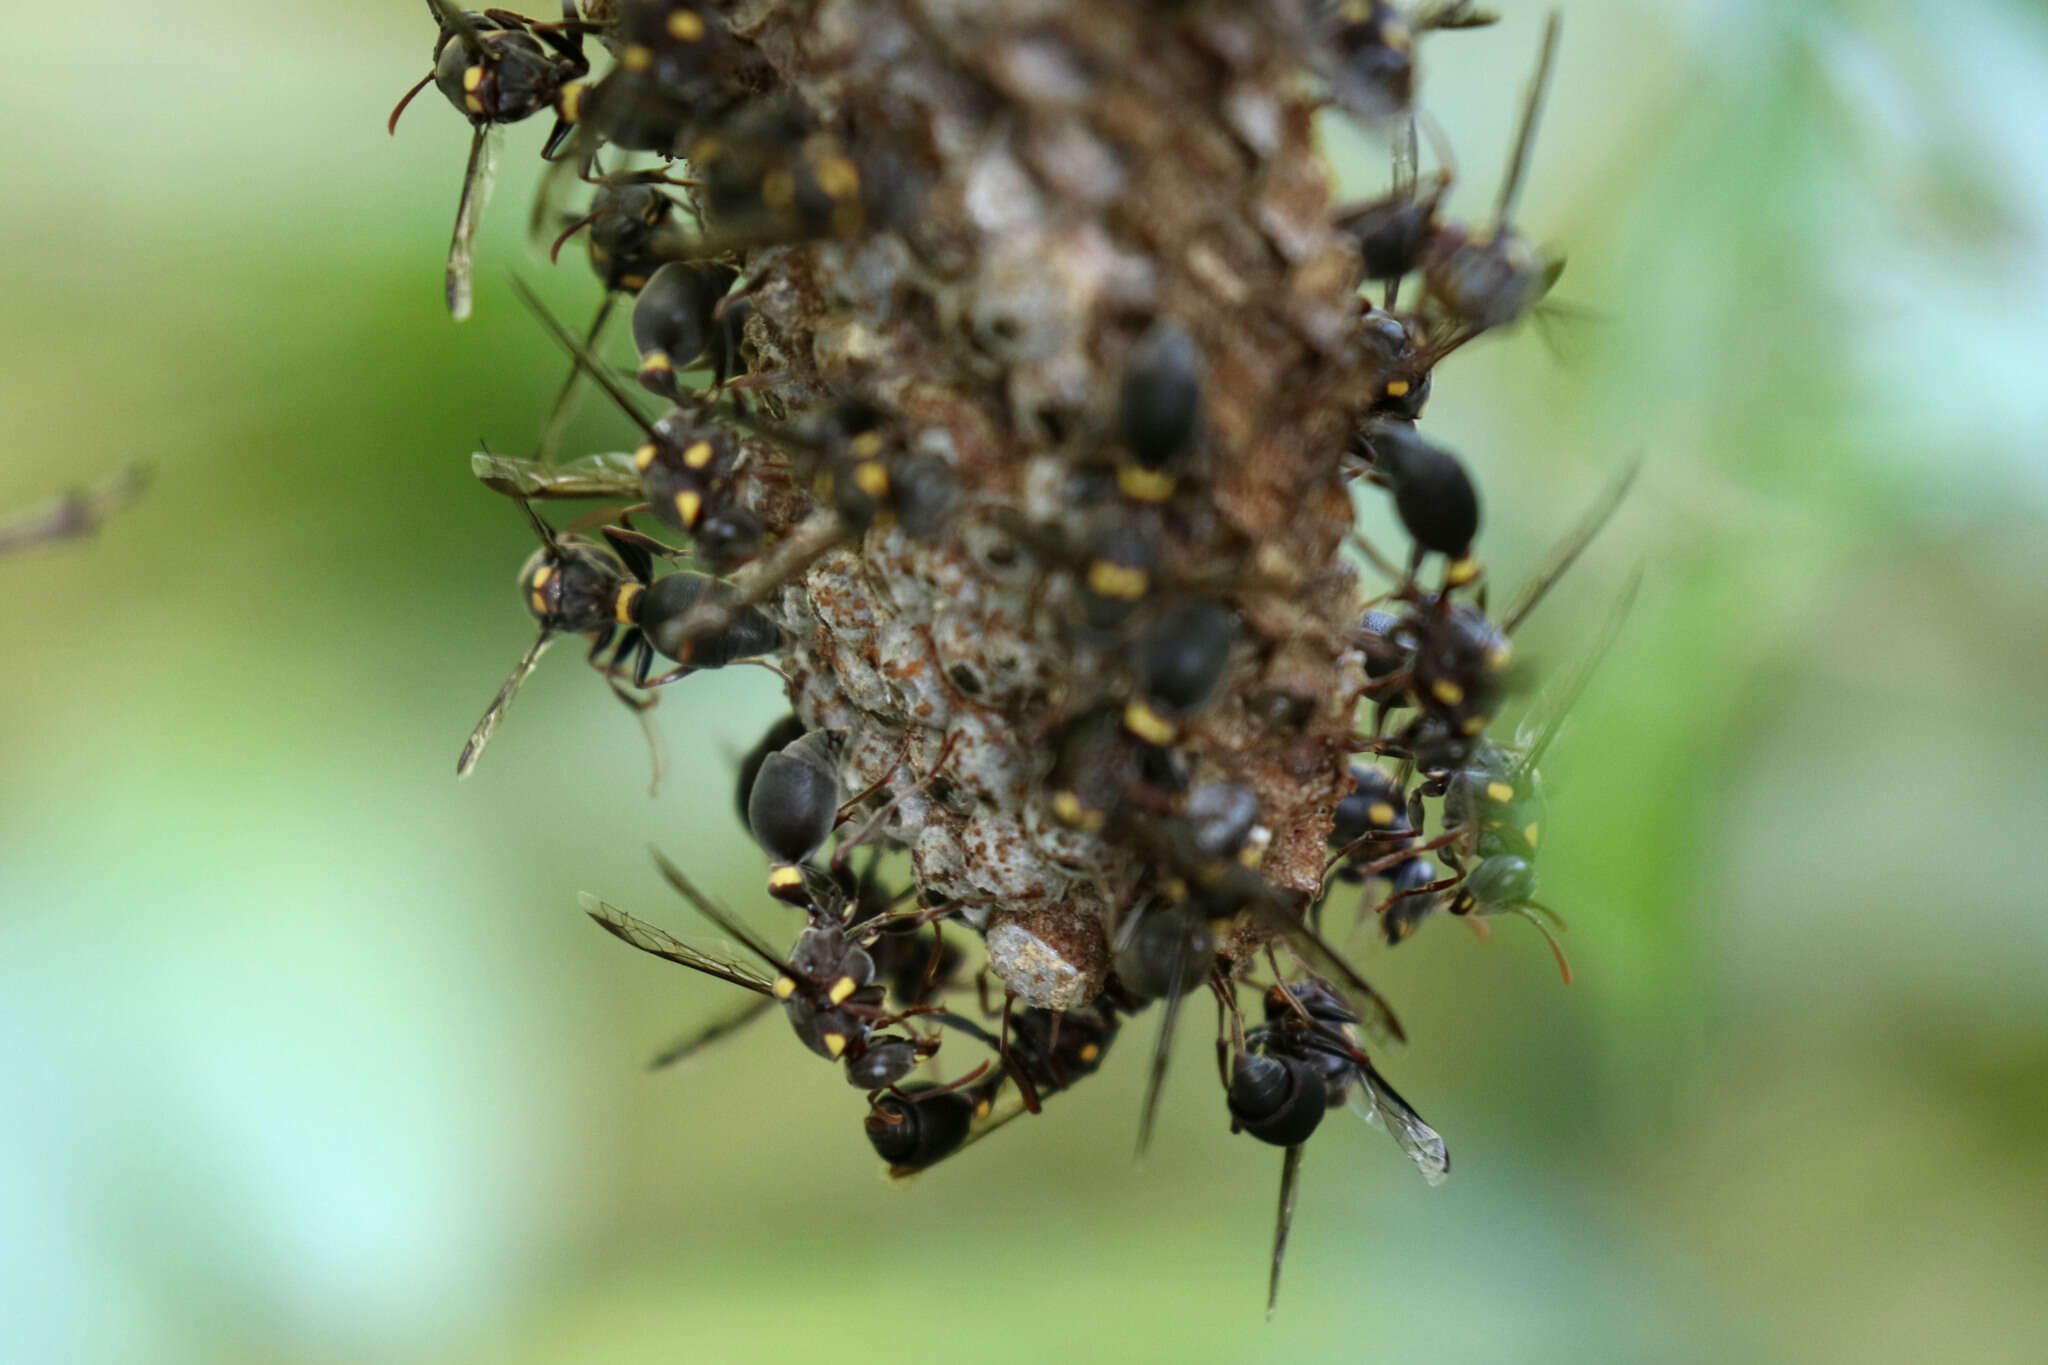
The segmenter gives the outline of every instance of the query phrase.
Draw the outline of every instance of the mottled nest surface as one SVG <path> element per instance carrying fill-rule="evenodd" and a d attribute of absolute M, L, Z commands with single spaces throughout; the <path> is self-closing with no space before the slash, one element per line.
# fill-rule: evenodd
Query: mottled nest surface
<path fill-rule="evenodd" d="M 1075 565 L 1012 532 L 1021 520 L 1054 544 L 1081 546 L 1121 505 L 1076 505 L 1073 469 L 1112 457 L 1119 376 L 1150 319 L 1170 315 L 1189 328 L 1205 364 L 1199 471 L 1164 508 L 1155 604 L 1195 590 L 1226 593 L 1247 626 L 1221 691 L 1178 741 L 1193 777 L 1251 784 L 1270 838 L 1260 868 L 1276 888 L 1318 893 L 1333 806 L 1351 787 L 1347 764 L 1364 671 L 1348 639 L 1362 605 L 1352 570 L 1339 557 L 1354 516 L 1340 459 L 1363 410 L 1386 381 L 1351 338 L 1359 314 L 1357 254 L 1330 229 L 1329 173 L 1314 139 L 1315 95 L 1286 24 L 1222 10 L 1183 20 L 1143 4 L 925 4 L 916 24 L 885 3 L 843 3 L 742 6 L 732 19 L 818 111 L 889 133 L 931 188 L 901 232 L 749 253 L 756 309 L 747 335 L 755 368 L 782 375 L 770 400 L 791 411 L 846 392 L 874 398 L 922 427 L 921 445 L 950 459 L 971 494 L 951 527 L 919 540 L 885 527 L 829 553 L 770 601 L 793 642 L 784 659 L 805 724 L 846 730 L 844 788 L 911 788 L 952 744 L 938 781 L 902 799 L 886 831 L 909 850 L 925 899 L 947 898 L 989 931 L 994 971 L 1026 1001 L 1059 1007 L 1092 999 L 1110 967 L 1105 928 L 1146 876 L 1141 856 L 1055 819 L 1044 779 L 1060 726 L 1125 686 L 1118 642 L 1143 624 L 1099 638 L 1076 625 Z M 1259 717 L 1271 693 L 1299 699 L 1280 728 Z M 804 506 L 776 503 L 784 532 Z"/>
<path fill-rule="evenodd" d="M 723 966 L 600 902 L 591 913 L 627 942 L 783 1001 L 800 1036 L 871 1093 L 870 1139 L 909 1166 L 940 1158 L 964 1133 L 906 1141 L 950 1087 L 909 1104 L 896 1085 L 946 1037 L 966 1033 L 997 1052 L 981 1100 L 1012 1079 L 1028 1103 L 1094 1068 L 1121 1015 L 1207 984 L 1226 1008 L 1232 1123 L 1290 1151 L 1355 1084 L 1432 1179 L 1446 1168 L 1442 1144 L 1370 1067 L 1359 1037 L 1400 1035 L 1382 1001 L 1304 925 L 1334 858 L 1352 883 L 1385 878 L 1380 924 L 1396 942 L 1430 910 L 1533 917 L 1537 753 L 1485 737 L 1508 681 L 1508 635 L 1576 548 L 1498 624 L 1478 605 L 1477 494 L 1458 459 L 1414 433 L 1435 362 L 1539 300 L 1558 269 L 1506 223 L 1557 34 L 1552 20 L 1495 224 L 1469 227 L 1437 213 L 1448 176 L 1415 177 L 1413 33 L 1489 21 L 1466 5 L 999 0 L 617 0 L 556 22 L 457 14 L 438 0 L 440 89 L 479 129 L 553 108 L 563 139 L 536 221 L 585 227 L 606 288 L 633 294 L 643 382 L 679 401 L 630 469 L 622 455 L 580 484 L 552 464 L 477 457 L 486 484 L 520 495 L 562 478 L 570 496 L 639 492 L 726 582 L 653 578 L 655 544 L 609 525 L 604 546 L 549 531 L 520 583 L 544 630 L 636 642 L 701 666 L 747 612 L 770 639 L 815 774 L 824 825 L 795 851 L 751 821 L 809 925 L 788 957 L 674 879 L 781 980 Z M 840 912 L 868 891 L 789 869 L 827 844 L 839 802 L 838 839 L 908 855 L 897 921 L 977 931 L 1006 1007 L 982 1014 L 1003 1037 L 945 1009 L 975 971 L 938 955 L 888 1013 L 868 980 L 889 936 Z M 1337 207 L 1315 128 L 1333 103 L 1386 135 L 1406 173 L 1384 199 Z M 1350 483 L 1364 476 L 1388 489 L 1412 543 L 1369 592 L 1343 553 L 1355 541 Z M 663 271 L 712 281 L 699 334 L 672 357 L 641 334 Z M 613 211 L 578 221 L 562 192 L 603 153 Z M 617 212 L 631 164 L 665 167 L 639 221 Z M 724 336 L 709 390 L 675 390 L 670 370 Z M 1234 986 L 1271 983 L 1264 1026 L 1246 1027 Z M 603 43 L 616 65 L 585 87 L 584 39 Z M 796 826 L 804 774 L 775 792 Z M 471 764 L 522 670 L 472 739 Z M 597 657 L 629 699 L 631 669 Z M 467 307 L 451 262 L 450 306 Z"/>

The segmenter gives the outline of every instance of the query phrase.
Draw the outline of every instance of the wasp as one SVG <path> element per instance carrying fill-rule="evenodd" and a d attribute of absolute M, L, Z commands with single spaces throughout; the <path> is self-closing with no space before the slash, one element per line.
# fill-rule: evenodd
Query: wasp
<path fill-rule="evenodd" d="M 938 1040 L 885 1031 L 902 1024 L 913 1013 L 888 1010 L 883 986 L 875 982 L 875 966 L 862 941 L 874 928 L 850 931 L 840 915 L 844 905 L 829 903 L 813 914 L 787 955 L 779 953 L 730 911 L 700 891 L 673 863 L 656 853 L 656 864 L 664 879 L 725 935 L 772 972 L 768 976 L 751 966 L 710 956 L 592 895 L 582 897 L 583 910 L 607 932 L 646 953 L 731 983 L 781 1005 L 794 1032 L 808 1050 L 840 1065 L 849 1083 L 868 1092 L 892 1088 L 939 1048 Z"/>
<path fill-rule="evenodd" d="M 554 640 L 565 634 L 585 635 L 592 641 L 586 660 L 603 674 L 616 696 L 644 718 L 654 699 L 629 692 L 623 679 L 646 691 L 702 668 L 713 668 L 772 652 L 781 646 L 781 629 L 752 607 L 732 613 L 724 629 L 710 634 L 684 634 L 684 623 L 700 605 L 731 597 L 730 586 L 700 574 L 679 572 L 655 579 L 645 539 L 618 528 L 603 527 L 604 544 L 557 533 L 520 497 L 519 501 L 542 544 L 521 569 L 518 582 L 524 603 L 541 630 L 476 725 L 458 760 L 457 776 L 469 776 L 515 694 Z M 678 667 L 659 677 L 649 677 L 656 652 L 676 662 Z"/>
<path fill-rule="evenodd" d="M 1382 1127 L 1413 1162 L 1427 1183 L 1435 1186 L 1449 1176 L 1450 1160 L 1445 1142 L 1390 1085 L 1361 1050 L 1355 1030 L 1359 1019 L 1326 984 L 1312 978 L 1273 986 L 1265 995 L 1265 1024 L 1250 1031 L 1232 1059 L 1226 1095 L 1233 1130 L 1286 1149 L 1269 1278 L 1267 1312 L 1270 1318 L 1276 1306 L 1279 1281 L 1296 1201 L 1302 1149 L 1329 1109 L 1347 1103 L 1375 1126 Z"/>
<path fill-rule="evenodd" d="M 427 0 L 439 27 L 430 73 L 405 94 L 391 113 L 387 127 L 391 133 L 408 104 L 429 83 L 435 84 L 455 108 L 471 121 L 473 133 L 446 270 L 445 299 L 451 315 L 460 322 L 472 313 L 473 246 L 477 222 L 496 170 L 495 130 L 553 106 L 559 115 L 542 153 L 549 156 L 568 138 L 572 125 L 563 97 L 589 69 L 581 47 L 585 27 L 572 0 L 563 0 L 561 23 L 539 23 L 504 10 L 464 11 L 444 0 Z"/>

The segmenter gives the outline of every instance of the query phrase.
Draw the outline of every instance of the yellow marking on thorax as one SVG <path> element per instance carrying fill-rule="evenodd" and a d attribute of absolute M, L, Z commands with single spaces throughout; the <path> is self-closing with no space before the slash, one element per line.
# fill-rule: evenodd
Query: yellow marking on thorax
<path fill-rule="evenodd" d="M 1153 470 L 1137 465 L 1126 465 L 1119 469 L 1117 475 L 1118 488 L 1126 496 L 1136 501 L 1154 503 L 1166 501 L 1173 494 L 1176 484 L 1174 476 L 1166 472 Z"/>
<path fill-rule="evenodd" d="M 701 17 L 691 10 L 679 9 L 669 15 L 667 26 L 670 36 L 681 42 L 697 42 L 704 36 L 705 26 Z"/>
<path fill-rule="evenodd" d="M 687 447 L 683 453 L 683 460 L 686 466 L 694 470 L 701 470 L 711 463 L 715 454 L 714 446 L 707 440 L 698 440 Z"/>
<path fill-rule="evenodd" d="M 834 1005 L 840 1004 L 858 989 L 857 984 L 849 974 L 836 980 L 829 989 L 827 999 Z"/>
<path fill-rule="evenodd" d="M 886 497 L 891 486 L 886 468 L 879 460 L 869 459 L 861 462 L 854 468 L 854 483 L 872 499 L 880 500 Z"/>
<path fill-rule="evenodd" d="M 836 200 L 846 199 L 858 193 L 860 182 L 859 172 L 854 163 L 845 157 L 836 155 L 822 158 L 812 167 L 814 177 L 822 191 L 830 198 Z"/>
<path fill-rule="evenodd" d="M 1450 679 L 1438 679 L 1432 686 L 1431 690 L 1434 697 L 1444 706 L 1455 707 L 1462 703 L 1465 697 L 1465 692 L 1461 685 Z"/>
<path fill-rule="evenodd" d="M 1137 601 L 1144 596 L 1150 585 L 1149 575 L 1144 569 L 1119 564 L 1111 560 L 1099 559 L 1089 565 L 1086 577 L 1088 588 L 1098 596 L 1123 601 Z"/>
<path fill-rule="evenodd" d="M 643 590 L 642 585 L 635 583 L 629 583 L 622 586 L 617 597 L 615 609 L 615 618 L 621 624 L 632 624 L 634 620 L 633 611 L 639 596 Z"/>
<path fill-rule="evenodd" d="M 1088 810 L 1076 793 L 1070 790 L 1054 792 L 1051 802 L 1054 814 L 1064 824 L 1090 831 L 1099 830 L 1105 821 L 1102 813 Z"/>
<path fill-rule="evenodd" d="M 677 492 L 674 496 L 674 505 L 679 519 L 685 528 L 694 528 L 701 513 L 703 499 L 701 494 L 695 490 L 685 489 Z"/>
<path fill-rule="evenodd" d="M 1126 727 L 1140 738 L 1156 746 L 1164 746 L 1172 743 L 1177 733 L 1176 728 L 1171 722 L 1161 717 L 1142 700 L 1134 700 L 1127 705 L 1123 718 Z"/>

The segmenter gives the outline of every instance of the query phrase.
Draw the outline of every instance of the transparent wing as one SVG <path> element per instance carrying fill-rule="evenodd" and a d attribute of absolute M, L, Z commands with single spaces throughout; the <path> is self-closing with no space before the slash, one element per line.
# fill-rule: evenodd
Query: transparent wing
<path fill-rule="evenodd" d="M 556 637 L 549 632 L 543 631 L 510 674 L 477 724 L 458 758 L 457 777 L 464 778 L 471 774 L 516 692 L 537 665 L 541 656 Z"/>
<path fill-rule="evenodd" d="M 556 465 L 480 451 L 471 455 L 472 474 L 490 490 L 519 499 L 637 498 L 641 495 L 639 475 L 630 452 L 601 452 Z"/>
<path fill-rule="evenodd" d="M 455 321 L 464 321 L 471 315 L 473 299 L 472 285 L 474 242 L 477 226 L 495 180 L 499 147 L 498 127 L 493 123 L 475 127 L 447 263 L 445 291 L 447 306 Z"/>
<path fill-rule="evenodd" d="M 787 959 L 730 911 L 694 886 L 685 874 L 657 850 L 652 852 L 658 869 L 665 879 L 700 912 L 732 940 L 780 971 L 788 970 Z"/>
<path fill-rule="evenodd" d="M 1320 933 L 1288 911 L 1277 898 L 1253 901 L 1252 910 L 1283 934 L 1289 947 L 1310 970 L 1341 983 L 1343 995 L 1360 1016 L 1360 1024 L 1370 1036 L 1381 1042 L 1406 1043 L 1406 1032 L 1389 1003 Z"/>
<path fill-rule="evenodd" d="M 582 893 L 579 898 L 583 910 L 607 932 L 641 951 L 772 998 L 774 988 L 767 978 L 749 968 L 712 957 L 688 946 L 665 931 L 647 923 L 588 893 Z"/>
<path fill-rule="evenodd" d="M 1428 1184 L 1435 1187 L 1448 1177 L 1450 1160 L 1445 1142 L 1368 1062 L 1357 1062 L 1356 1071 L 1360 1084 L 1352 1093 L 1350 1107 L 1372 1125 L 1384 1128 L 1414 1163 Z"/>

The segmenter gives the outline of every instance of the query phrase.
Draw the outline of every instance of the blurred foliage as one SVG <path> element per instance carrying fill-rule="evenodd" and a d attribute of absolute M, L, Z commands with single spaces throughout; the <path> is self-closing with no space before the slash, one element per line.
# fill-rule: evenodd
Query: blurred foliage
<path fill-rule="evenodd" d="M 1259 1316 L 1278 1157 L 1228 1135 L 1192 1029 L 1151 1161 L 1130 1169 L 1141 1041 L 1092 1084 L 906 1189 L 887 1188 L 858 1132 L 859 1102 L 767 1025 L 678 1075 L 644 1076 L 640 1060 L 722 997 L 608 941 L 575 912 L 583 887 L 687 929 L 643 855 L 657 841 L 735 897 L 752 896 L 759 863 L 727 809 L 731 761 L 778 708 L 766 674 L 692 680 L 661 709 L 676 778 L 650 803 L 637 731 L 567 659 L 542 668 L 474 781 L 453 782 L 458 745 L 529 633 L 509 590 L 527 532 L 465 472 L 478 437 L 516 451 L 536 430 L 561 368 L 508 294 L 506 271 L 545 276 L 520 241 L 536 126 L 519 130 L 484 234 L 477 321 L 452 328 L 437 295 L 466 131 L 429 99 L 387 140 L 380 124 L 430 46 L 420 7 L 116 3 L 90 20 L 50 7 L 14 18 L 0 300 L 11 330 L 0 507 L 25 506 L 139 456 L 158 469 L 152 494 L 98 539 L 1 562 L 0 772 L 0 1358 L 25 1361 L 464 1361 L 1043 1358 L 1558 1360 L 2037 1360 L 2048 1271 L 2048 921 L 2039 915 L 2048 650 L 2048 391 L 2036 374 L 2048 350 L 2048 38 L 2039 12 L 2016 5 L 1576 3 L 1522 218 L 1571 253 L 1556 327 L 1460 355 L 1439 377 L 1433 427 L 1471 454 L 1488 498 L 1487 558 L 1512 584 L 1633 450 L 1648 468 L 1617 523 L 1530 626 L 1533 652 L 1566 665 L 1640 562 L 1644 592 L 1554 757 L 1547 893 L 1570 917 L 1578 985 L 1560 990 L 1540 941 L 1507 923 L 1489 948 L 1448 924 L 1370 964 L 1417 1038 L 1389 1070 L 1454 1147 L 1456 1178 L 1430 1192 L 1378 1137 L 1340 1134 L 1313 1146 L 1279 1320 Z M 1428 95 L 1461 159 L 1460 208 L 1487 204 L 1537 23 L 1519 9 L 1496 30 L 1432 42 Z M 1384 151 L 1333 127 L 1348 184 L 1370 189 Z M 572 266 L 543 282 L 572 316 L 592 293 Z M 571 441 L 620 441 L 593 407 Z"/>

